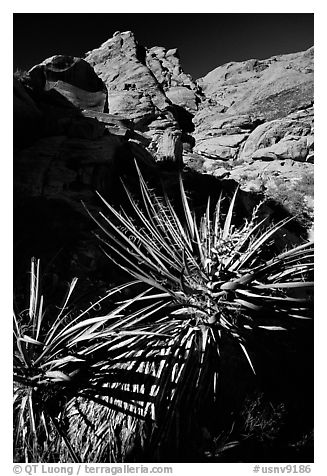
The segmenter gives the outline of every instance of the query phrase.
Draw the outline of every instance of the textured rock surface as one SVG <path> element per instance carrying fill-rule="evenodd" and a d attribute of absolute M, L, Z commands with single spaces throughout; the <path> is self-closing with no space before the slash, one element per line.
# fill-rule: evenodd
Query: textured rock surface
<path fill-rule="evenodd" d="M 198 91 L 198 87 L 192 77 L 184 72 L 181 67 L 179 54 L 177 48 L 167 50 L 162 47 L 153 47 L 146 50 L 146 64 L 152 72 L 170 100 L 174 104 L 180 106 L 193 113 L 197 110 L 197 105 L 199 101 Z"/>
<path fill-rule="evenodd" d="M 288 129 L 299 128 L 295 133 L 296 137 L 306 135 L 305 131 L 300 131 L 302 122 L 305 129 L 308 122 L 306 109 L 312 117 L 313 91 L 313 47 L 304 52 L 272 57 L 266 60 L 250 60 L 238 63 L 232 62 L 216 68 L 198 81 L 198 85 L 202 88 L 205 98 L 194 119 L 195 125 L 195 137 L 197 145 L 197 151 L 206 151 L 214 154 L 214 144 L 220 147 L 221 143 L 212 139 L 224 135 L 245 134 L 256 128 L 261 123 L 289 116 L 290 121 L 283 123 L 285 130 L 282 137 L 288 135 Z M 255 153 L 254 143 L 252 133 L 246 143 L 242 142 L 242 150 L 247 150 L 250 155 Z M 278 155 L 283 149 L 282 156 L 286 158 L 284 144 L 274 148 Z M 232 157 L 244 157 L 245 152 L 240 154 L 237 144 Z M 294 151 L 289 156 L 303 157 L 303 152 Z M 296 127 L 291 123 L 292 119 L 297 122 Z M 267 126 L 261 126 L 258 131 L 263 130 Z M 298 109 L 303 111 L 296 117 Z M 281 138 L 276 134 L 276 142 Z M 258 143 L 258 148 L 264 147 Z M 287 149 L 291 147 L 289 143 Z"/>
<path fill-rule="evenodd" d="M 147 137 L 152 141 L 151 150 L 156 151 L 156 156 L 160 161 L 167 159 L 166 146 L 158 146 L 159 142 L 167 145 L 166 137 L 174 137 L 179 143 L 174 149 L 179 156 L 172 158 L 174 162 L 180 162 L 180 150 L 182 145 L 180 132 L 184 129 L 183 121 L 179 120 L 178 113 L 164 90 L 169 89 L 171 85 L 183 84 L 183 80 L 187 81 L 189 86 L 197 87 L 189 76 L 184 74 L 180 67 L 176 51 L 162 48 L 155 48 L 148 50 L 138 44 L 132 32 L 116 32 L 113 37 L 104 43 L 98 48 L 87 53 L 85 58 L 107 86 L 108 92 L 109 112 L 114 115 L 118 114 L 133 121 L 136 130 L 145 132 Z M 180 91 L 175 98 L 177 105 L 182 105 L 192 110 L 196 107 L 194 94 L 187 88 L 182 88 L 187 90 L 186 94 Z M 163 134 L 163 131 L 169 131 L 169 134 Z"/>
<path fill-rule="evenodd" d="M 307 226 L 313 217 L 313 164 L 314 160 L 313 93 L 313 47 L 303 52 L 272 57 L 265 60 L 250 60 L 238 63 L 232 62 L 218 67 L 196 82 L 203 91 L 203 100 L 194 118 L 195 130 L 193 134 L 195 139 L 194 154 L 185 154 L 184 161 L 187 166 L 200 172 L 237 181 L 243 190 L 263 193 L 266 197 L 285 207 L 292 213 L 300 212 Z"/>
<path fill-rule="evenodd" d="M 72 208 L 82 213 L 81 200 L 88 201 L 94 197 L 94 189 L 106 194 L 112 188 L 116 179 L 115 175 L 116 161 L 121 157 L 120 152 L 123 146 L 123 142 L 119 137 L 107 136 L 91 140 L 82 138 L 62 136 L 55 136 L 41 139 L 31 146 L 18 153 L 15 157 L 15 192 L 16 196 L 42 197 L 48 199 L 59 199 L 65 202 Z"/>
<path fill-rule="evenodd" d="M 243 160 L 256 159 L 265 159 L 272 160 L 280 158 L 290 158 L 294 160 L 305 161 L 308 156 L 313 152 L 313 108 L 311 107 L 305 110 L 298 111 L 280 119 L 268 121 L 260 125 L 249 135 L 238 157 Z"/>
<path fill-rule="evenodd" d="M 170 101 L 174 104 L 184 108 L 191 113 L 195 113 L 197 109 L 198 102 L 198 98 L 194 91 L 186 87 L 180 86 L 174 86 L 166 90 L 166 95 Z"/>
<path fill-rule="evenodd" d="M 182 164 L 182 157 L 183 153 L 182 144 L 180 138 L 180 133 L 177 131 L 165 130 L 158 140 L 158 145 L 156 153 L 155 153 L 158 159 L 158 161 L 162 161 L 175 162 Z"/>
<path fill-rule="evenodd" d="M 133 119 L 136 123 L 140 120 L 144 121 L 153 119 L 157 114 L 166 110 L 172 104 L 167 99 L 164 93 L 158 86 L 158 82 L 145 63 L 145 49 L 139 46 L 132 32 L 117 32 L 117 33 L 98 48 L 87 53 L 85 59 L 94 69 L 98 76 L 103 80 L 107 87 L 108 91 L 109 112 L 113 114 L 121 114 L 126 117 Z"/>
<path fill-rule="evenodd" d="M 266 120 L 285 116 L 294 110 L 306 107 L 312 104 L 313 98 L 313 47 L 304 52 L 270 57 L 265 60 L 257 60 L 253 59 L 242 62 L 231 62 L 217 68 L 212 71 L 198 81 L 199 85 L 208 99 L 217 106 L 225 108 L 224 112 L 231 113 L 252 113 L 263 116 Z"/>
<path fill-rule="evenodd" d="M 40 64 L 33 67 L 29 72 L 32 83 L 35 90 L 44 92 L 55 91 L 70 104 L 80 109 L 93 109 L 100 112 L 105 111 L 106 105 L 106 89 L 104 84 L 87 62 L 82 59 L 69 56 L 60 55 L 56 55 L 45 60 Z"/>
<path fill-rule="evenodd" d="M 257 118 L 248 114 L 238 115 L 234 115 L 226 113 L 217 112 L 215 108 L 210 109 L 204 108 L 194 117 L 195 129 L 194 135 L 196 143 L 194 151 L 201 153 L 208 153 L 213 156 L 216 155 L 220 158 L 237 158 L 240 148 L 240 146 L 248 137 L 251 131 L 254 130 L 261 121 Z"/>
<path fill-rule="evenodd" d="M 297 220 L 304 226 L 309 229 L 312 225 L 314 208 L 314 169 L 312 164 L 307 162 L 303 163 L 291 159 L 263 161 L 265 160 L 258 160 L 232 164 L 225 160 L 213 159 L 194 153 L 184 153 L 183 158 L 184 163 L 187 169 L 193 170 L 201 174 L 211 175 L 220 179 L 228 180 L 232 180 L 239 184 L 241 190 L 255 194 L 259 194 L 267 200 L 284 209 L 289 213 L 297 216 Z"/>

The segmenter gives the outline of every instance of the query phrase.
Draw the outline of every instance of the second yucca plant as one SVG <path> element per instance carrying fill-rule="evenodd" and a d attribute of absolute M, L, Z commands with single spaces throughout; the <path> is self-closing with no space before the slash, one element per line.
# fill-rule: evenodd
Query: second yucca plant
<path fill-rule="evenodd" d="M 106 304 L 112 300 L 117 301 L 126 288 L 132 289 L 135 281 L 114 288 L 82 310 L 70 303 L 78 280 L 73 278 L 62 306 L 50 306 L 45 303 L 41 289 L 40 261 L 33 258 L 31 263 L 29 299 L 28 309 L 14 311 L 14 366 L 13 370 L 14 392 L 14 457 L 17 462 L 81 462 L 118 461 L 125 449 L 117 448 L 117 427 L 122 420 L 126 428 L 132 419 L 132 427 L 147 414 L 151 399 L 148 395 L 154 380 L 151 376 L 137 371 L 133 365 L 125 365 L 134 342 L 142 343 L 142 333 L 128 327 L 128 320 L 140 320 L 140 312 L 132 308 L 134 302 L 143 297 L 144 291 L 118 305 Z M 144 319 L 152 313 L 150 309 L 142 315 Z M 127 315 L 123 327 L 120 323 L 122 317 Z"/>

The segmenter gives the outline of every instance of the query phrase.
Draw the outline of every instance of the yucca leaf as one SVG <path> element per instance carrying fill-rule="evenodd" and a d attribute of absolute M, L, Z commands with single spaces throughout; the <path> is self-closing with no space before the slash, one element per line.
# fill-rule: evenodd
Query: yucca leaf
<path fill-rule="evenodd" d="M 258 305 L 243 299 L 236 298 L 235 301 L 235 303 L 240 304 L 240 305 L 245 307 L 246 308 L 257 311 L 262 310 L 263 306 L 262 305 Z"/>
<path fill-rule="evenodd" d="M 30 301 L 29 314 L 30 318 L 33 322 L 35 324 L 34 320 L 37 312 L 37 308 L 39 296 L 39 273 L 40 261 L 33 257 L 31 260 L 31 268 L 30 291 Z"/>
<path fill-rule="evenodd" d="M 43 345 L 42 343 L 26 335 L 22 335 L 24 336 L 18 338 L 17 340 L 23 342 L 30 344 L 39 345 Z"/>
<path fill-rule="evenodd" d="M 246 254 L 245 258 L 242 261 L 242 266 L 253 256 L 255 252 L 257 252 L 259 248 L 260 248 L 279 230 L 294 218 L 290 217 L 292 218 L 286 218 L 280 222 L 276 225 L 273 226 L 262 234 L 252 243 L 250 251 Z"/>
<path fill-rule="evenodd" d="M 274 331 L 287 331 L 287 329 L 283 327 L 277 326 L 263 326 L 261 325 L 257 327 L 267 330 Z"/>
<path fill-rule="evenodd" d="M 192 240 L 194 239 L 194 236 L 196 225 L 194 222 L 190 209 L 186 195 L 181 175 L 179 175 L 179 183 L 182 202 L 186 220 L 187 224 L 187 228 Z"/>
<path fill-rule="evenodd" d="M 283 304 L 290 303 L 292 304 L 297 303 L 303 303 L 307 302 L 307 298 L 297 298 L 285 296 L 271 296 L 267 294 L 265 295 L 258 294 L 242 289 L 237 289 L 236 292 L 237 295 L 241 295 L 261 301 L 260 300 L 262 299 L 266 301 L 273 301 L 277 302 L 277 301 Z"/>
<path fill-rule="evenodd" d="M 229 209 L 226 217 L 222 234 L 222 238 L 225 239 L 227 238 L 231 231 L 231 227 L 232 217 L 234 209 L 236 197 L 238 190 L 238 186 L 235 191 L 229 206 Z"/>
<path fill-rule="evenodd" d="M 44 376 L 47 378 L 48 378 L 55 382 L 65 381 L 69 381 L 71 380 L 69 376 L 70 375 L 68 375 L 61 371 L 55 370 L 57 371 L 49 371 L 45 372 Z"/>
<path fill-rule="evenodd" d="M 69 363 L 78 363 L 85 362 L 85 359 L 80 358 L 72 355 L 70 355 L 57 359 L 52 360 L 42 363 L 44 364 L 40 364 L 40 368 L 42 369 L 46 367 L 60 367 L 65 365 Z"/>
<path fill-rule="evenodd" d="M 253 287 L 257 289 L 281 289 L 286 288 L 293 289 L 306 288 L 310 288 L 314 286 L 314 282 L 310 281 L 305 282 L 301 281 L 297 281 L 299 282 L 284 282 L 280 283 L 280 282 L 269 284 L 255 284 Z"/>
<path fill-rule="evenodd" d="M 240 342 L 238 342 L 245 355 L 248 362 L 251 368 L 254 375 L 256 375 L 256 373 L 253 365 L 249 355 L 243 343 L 239 341 Z"/>

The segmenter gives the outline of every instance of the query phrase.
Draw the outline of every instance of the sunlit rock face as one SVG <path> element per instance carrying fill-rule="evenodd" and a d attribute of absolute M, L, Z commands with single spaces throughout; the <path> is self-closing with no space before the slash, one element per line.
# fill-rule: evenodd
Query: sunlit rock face
<path fill-rule="evenodd" d="M 139 46 L 132 32 L 117 32 L 115 35 L 104 43 L 98 48 L 87 53 L 85 59 L 94 69 L 97 74 L 103 81 L 108 89 L 109 107 L 109 111 L 113 114 L 118 113 L 130 118 L 135 121 L 149 119 L 153 118 L 161 112 L 165 111 L 171 104 L 161 89 L 157 80 L 145 63 L 145 49 Z"/>
<path fill-rule="evenodd" d="M 266 198 L 271 199 L 294 214 L 299 210 L 307 224 L 313 219 L 313 164 L 314 160 L 313 61 L 314 50 L 311 48 L 303 52 L 277 56 L 262 60 L 251 59 L 243 62 L 232 62 L 219 66 L 197 81 L 197 85 L 202 91 L 202 100 L 193 120 L 195 126 L 193 155 L 184 153 L 184 162 L 199 171 L 219 177 L 237 181 L 242 189 L 264 194 Z"/>
<path fill-rule="evenodd" d="M 220 136 L 232 135 L 241 140 L 231 146 L 237 149 L 232 151 L 233 158 L 244 158 L 244 154 L 240 153 L 240 148 L 250 149 L 245 143 L 250 131 L 254 130 L 257 126 L 265 122 L 283 118 L 292 114 L 291 120 L 308 123 L 304 111 L 311 108 L 313 104 L 313 47 L 304 52 L 277 56 L 264 60 L 251 59 L 243 62 L 232 62 L 218 67 L 197 81 L 203 92 L 205 99 L 194 119 L 196 128 L 195 135 L 199 151 L 207 148 L 210 153 L 216 144 L 220 146 L 223 140 L 228 144 L 228 140 Z M 299 132 L 300 124 L 295 136 L 303 136 L 303 131 Z M 296 111 L 302 111 L 295 117 Z M 252 136 L 249 140 L 253 143 Z M 254 148 L 251 153 L 256 153 Z M 283 133 L 281 137 L 288 135 Z M 278 141 L 278 135 L 274 138 Z"/>
<path fill-rule="evenodd" d="M 311 48 L 303 52 L 276 56 L 263 60 L 252 59 L 241 62 L 232 62 L 219 66 L 197 81 L 209 101 L 217 107 L 224 108 L 224 112 L 229 114 L 250 113 L 260 115 L 269 120 L 285 116 L 297 109 L 302 109 L 311 105 L 313 98 L 313 58 L 314 50 Z"/>

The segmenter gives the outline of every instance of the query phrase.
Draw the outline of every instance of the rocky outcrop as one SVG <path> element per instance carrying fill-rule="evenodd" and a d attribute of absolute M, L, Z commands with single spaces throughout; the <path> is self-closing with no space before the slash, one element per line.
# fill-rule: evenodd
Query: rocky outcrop
<path fill-rule="evenodd" d="M 147 49 L 138 44 L 132 32 L 116 32 L 113 37 L 104 43 L 98 48 L 87 53 L 85 58 L 107 86 L 108 94 L 109 112 L 114 115 L 118 114 L 133 121 L 135 129 L 144 133 L 151 141 L 150 150 L 160 162 L 170 157 L 176 163 L 180 162 L 180 152 L 183 140 L 182 133 L 190 132 L 193 128 L 191 124 L 192 117 L 190 113 L 197 109 L 197 86 L 190 76 L 182 71 L 177 50 L 158 47 Z M 171 157 L 172 149 L 176 151 L 177 156 Z M 168 153 L 167 148 L 169 140 L 170 144 Z"/>
<path fill-rule="evenodd" d="M 180 62 L 180 57 L 177 48 L 168 50 L 163 47 L 153 47 L 146 50 L 146 64 L 156 78 L 158 82 L 165 92 L 166 96 L 170 99 L 173 104 L 180 106 L 192 113 L 196 112 L 199 99 L 199 93 L 197 85 L 190 75 L 185 73 L 182 69 Z"/>
<path fill-rule="evenodd" d="M 214 155 L 216 148 L 218 158 L 226 158 L 230 152 L 230 158 L 244 158 L 255 153 L 257 148 L 263 148 L 262 142 L 256 143 L 255 137 L 264 130 L 273 128 L 274 124 L 260 126 L 260 124 L 288 117 L 288 121 L 283 122 L 284 133 L 273 133 L 276 143 L 282 138 L 291 135 L 298 137 L 308 134 L 298 130 L 302 127 L 306 130 L 308 121 L 306 111 L 311 115 L 313 100 L 313 47 L 305 52 L 271 57 L 266 60 L 250 60 L 242 62 L 232 62 L 218 67 L 199 80 L 198 85 L 202 88 L 205 98 L 199 111 L 194 117 L 195 127 L 196 151 L 209 153 Z M 277 156 L 288 157 L 303 157 L 304 140 L 293 148 L 289 155 L 284 149 L 292 149 L 292 143 L 284 144 L 274 147 Z M 224 136 L 233 135 L 232 145 Z M 221 149 L 222 144 L 233 149 Z M 274 151 L 268 150 L 265 155 L 269 158 L 269 153 Z M 249 135 L 248 134 L 259 126 L 258 130 Z M 295 137 L 286 140 L 296 141 Z M 274 144 L 266 143 L 267 147 Z M 291 132 L 295 128 L 295 135 Z M 256 157 L 260 157 L 261 151 Z"/>
<path fill-rule="evenodd" d="M 285 117 L 266 122 L 258 126 L 248 137 L 239 155 L 239 159 L 247 161 L 251 159 L 258 160 L 292 159 L 301 162 L 308 161 L 313 162 L 313 148 L 314 144 L 313 127 L 313 107 L 293 113 Z"/>
<path fill-rule="evenodd" d="M 233 181 L 238 184 L 241 190 L 260 196 L 264 200 L 268 200 L 275 207 L 283 208 L 289 213 L 296 216 L 297 221 L 309 230 L 313 224 L 314 201 L 314 171 L 312 163 L 295 161 L 293 159 L 265 160 L 253 160 L 246 162 L 231 162 L 214 158 L 207 157 L 202 154 L 192 153 L 184 153 L 183 160 L 186 168 L 202 174 L 210 175 L 218 179 L 229 180 Z"/>
<path fill-rule="evenodd" d="M 232 62 L 218 67 L 196 82 L 202 90 L 203 98 L 194 118 L 195 130 L 193 134 L 195 141 L 193 152 L 184 154 L 184 161 L 186 165 L 201 172 L 221 178 L 232 179 L 238 182 L 243 190 L 257 192 L 285 207 L 292 213 L 300 212 L 307 225 L 313 218 L 313 164 L 314 160 L 313 93 L 313 47 L 303 52 L 272 57 L 265 60 L 250 60 L 242 62 Z"/>
<path fill-rule="evenodd" d="M 79 109 L 89 109 L 97 111 L 104 112 L 106 108 L 106 88 L 104 84 L 101 80 L 95 73 L 92 67 L 83 59 L 70 56 L 56 55 L 31 68 L 29 72 L 33 89 L 39 93 L 43 92 L 45 96 L 49 93 L 52 93 L 52 98 L 56 97 L 53 92 L 58 93 L 60 100 L 60 104 L 67 104 Z"/>
<path fill-rule="evenodd" d="M 139 46 L 132 32 L 116 32 L 113 37 L 108 40 L 96 49 L 86 53 L 85 59 L 94 69 L 98 76 L 102 79 L 106 86 L 108 91 L 109 112 L 112 114 L 120 114 L 127 118 L 131 119 L 140 127 L 153 119 L 159 114 L 169 109 L 171 103 L 166 97 L 163 91 L 159 87 L 158 82 L 145 63 L 145 49 Z"/>
<path fill-rule="evenodd" d="M 225 113 L 232 114 L 251 113 L 269 120 L 285 116 L 295 110 L 305 108 L 312 104 L 313 100 L 313 47 L 306 51 L 298 53 L 276 56 L 263 60 L 252 59 L 244 62 L 230 62 L 213 70 L 204 77 L 197 81 L 210 105 L 223 109 Z"/>
<path fill-rule="evenodd" d="M 192 153 L 184 153 L 183 159 L 186 166 L 201 173 L 209 174 L 221 179 L 228 179 L 236 181 L 242 190 L 259 194 L 283 207 L 292 214 L 297 215 L 298 219 L 309 229 L 313 220 L 314 172 L 314 146 L 313 107 L 297 111 L 279 119 L 267 121 L 253 128 L 254 123 L 249 115 L 220 117 L 214 123 L 215 127 L 208 131 L 205 139 L 197 141 Z"/>
<path fill-rule="evenodd" d="M 194 152 L 203 153 L 222 159 L 235 159 L 238 155 L 241 145 L 249 136 L 251 131 L 255 129 L 262 121 L 250 114 L 236 115 L 218 112 L 214 108 L 210 110 L 204 108 L 194 117 L 195 129 L 194 135 L 195 139 L 195 143 Z"/>

